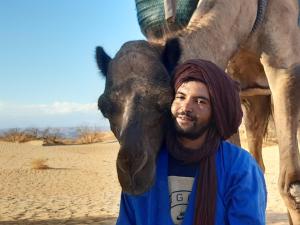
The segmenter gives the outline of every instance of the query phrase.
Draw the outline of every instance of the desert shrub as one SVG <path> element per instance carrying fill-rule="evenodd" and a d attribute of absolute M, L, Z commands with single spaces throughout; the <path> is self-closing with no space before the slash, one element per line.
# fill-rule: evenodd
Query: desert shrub
<path fill-rule="evenodd" d="M 44 159 L 40 158 L 41 159 L 35 159 L 32 161 L 31 162 L 31 168 L 34 169 L 39 170 L 46 169 L 50 169 L 50 168 L 46 163 L 48 159 Z"/>
<path fill-rule="evenodd" d="M 14 142 L 21 143 L 30 141 L 35 140 L 42 140 L 44 146 L 59 145 L 83 144 L 88 144 L 101 142 L 106 141 L 114 141 L 115 139 L 114 135 L 110 132 L 106 132 L 100 131 L 95 127 L 83 126 L 76 128 L 76 137 L 73 136 L 69 138 L 64 137 L 62 130 L 64 129 L 56 128 L 48 128 L 44 129 L 32 128 L 23 129 L 17 128 L 10 129 L 4 132 L 0 136 L 0 141 Z"/>
<path fill-rule="evenodd" d="M 3 141 L 19 143 L 22 143 L 35 140 L 40 140 L 42 139 L 42 135 L 41 130 L 40 130 L 37 128 L 30 128 L 24 129 L 16 128 L 12 128 L 2 133 L 1 137 L 0 135 L 0 140 Z"/>
<path fill-rule="evenodd" d="M 13 142 L 18 142 L 18 141 L 23 139 L 24 138 L 24 134 L 20 129 L 16 128 L 12 128 L 2 134 L 4 135 L 2 136 L 4 141 Z"/>
<path fill-rule="evenodd" d="M 101 142 L 103 141 L 103 137 L 102 132 L 97 131 L 96 128 L 87 127 L 85 126 L 81 126 L 83 127 L 79 127 L 75 130 L 77 130 L 77 141 L 75 141 L 79 144 L 87 144 Z"/>
<path fill-rule="evenodd" d="M 28 135 L 32 137 L 36 140 L 41 140 L 43 136 L 42 133 L 43 135 L 43 131 L 37 128 L 28 128 L 23 131 Z"/>
<path fill-rule="evenodd" d="M 63 137 L 62 139 L 62 134 L 59 128 L 46 128 L 46 129 L 42 131 L 43 146 L 44 145 L 60 145 L 64 144 Z"/>
<path fill-rule="evenodd" d="M 37 136 L 30 132 L 25 131 L 27 130 L 22 130 L 18 128 L 12 128 L 2 134 L 1 140 L 4 141 L 10 142 L 21 143 L 30 141 L 38 139 L 37 138 Z"/>

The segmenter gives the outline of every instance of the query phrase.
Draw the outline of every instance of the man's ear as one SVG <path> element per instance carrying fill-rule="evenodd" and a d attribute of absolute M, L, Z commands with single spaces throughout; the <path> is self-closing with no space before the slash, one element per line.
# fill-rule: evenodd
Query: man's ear
<path fill-rule="evenodd" d="M 97 48 L 96 46 L 96 60 L 98 67 L 102 73 L 106 78 L 107 75 L 109 62 L 111 61 L 111 57 L 105 52 L 103 48 L 98 46 Z"/>
<path fill-rule="evenodd" d="M 181 49 L 180 45 L 179 40 L 178 38 L 168 39 L 164 47 L 164 49 L 162 55 L 162 61 L 169 73 L 170 74 L 172 73 L 178 62 L 181 55 Z"/>

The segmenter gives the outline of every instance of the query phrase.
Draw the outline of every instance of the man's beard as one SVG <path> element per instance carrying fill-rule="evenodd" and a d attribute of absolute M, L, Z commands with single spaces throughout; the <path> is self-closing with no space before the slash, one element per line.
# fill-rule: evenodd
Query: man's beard
<path fill-rule="evenodd" d="M 197 118 L 190 114 L 191 113 L 182 112 L 180 113 L 176 113 L 175 118 L 173 115 L 173 121 L 174 127 L 178 136 L 192 140 L 194 140 L 200 137 L 206 132 L 210 125 L 210 123 L 202 125 L 199 127 L 196 126 L 196 124 Z M 178 116 L 181 115 L 189 117 L 193 123 L 193 126 L 188 129 L 184 129 L 180 127 L 176 120 L 177 116 Z"/>

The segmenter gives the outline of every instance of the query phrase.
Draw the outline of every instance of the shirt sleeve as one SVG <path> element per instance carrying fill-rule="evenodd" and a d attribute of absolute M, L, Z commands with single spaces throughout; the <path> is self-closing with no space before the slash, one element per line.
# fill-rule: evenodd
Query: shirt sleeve
<path fill-rule="evenodd" d="M 119 214 L 116 224 L 117 225 L 136 225 L 134 214 L 134 213 L 131 206 L 130 202 L 127 195 L 123 193 L 121 195 L 120 209 Z"/>
<path fill-rule="evenodd" d="M 254 159 L 248 153 L 243 156 L 241 160 L 235 160 L 232 166 L 231 172 L 229 178 L 228 187 L 225 199 L 225 206 L 227 210 L 227 216 L 228 224 L 233 225 L 265 225 L 265 215 L 267 198 L 267 194 L 264 176 L 262 172 Z"/>

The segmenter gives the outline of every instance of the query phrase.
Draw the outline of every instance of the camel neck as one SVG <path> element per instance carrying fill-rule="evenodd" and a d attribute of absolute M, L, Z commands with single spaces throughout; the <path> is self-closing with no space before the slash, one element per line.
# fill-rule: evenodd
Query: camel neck
<path fill-rule="evenodd" d="M 179 38 L 183 50 L 181 60 L 182 62 L 188 59 L 197 58 L 205 59 L 210 61 L 225 69 L 230 59 L 236 52 L 239 47 L 248 39 L 256 19 L 257 9 L 256 7 L 249 7 L 253 4 L 253 0 L 248 1 L 244 1 L 242 6 L 242 2 L 234 1 L 234 2 L 239 4 L 231 5 L 222 1 L 215 4 L 212 9 L 208 11 L 205 15 L 199 17 L 193 16 L 187 27 Z M 239 20 L 239 26 L 236 25 Z M 242 18 L 249 18 L 246 20 Z"/>

